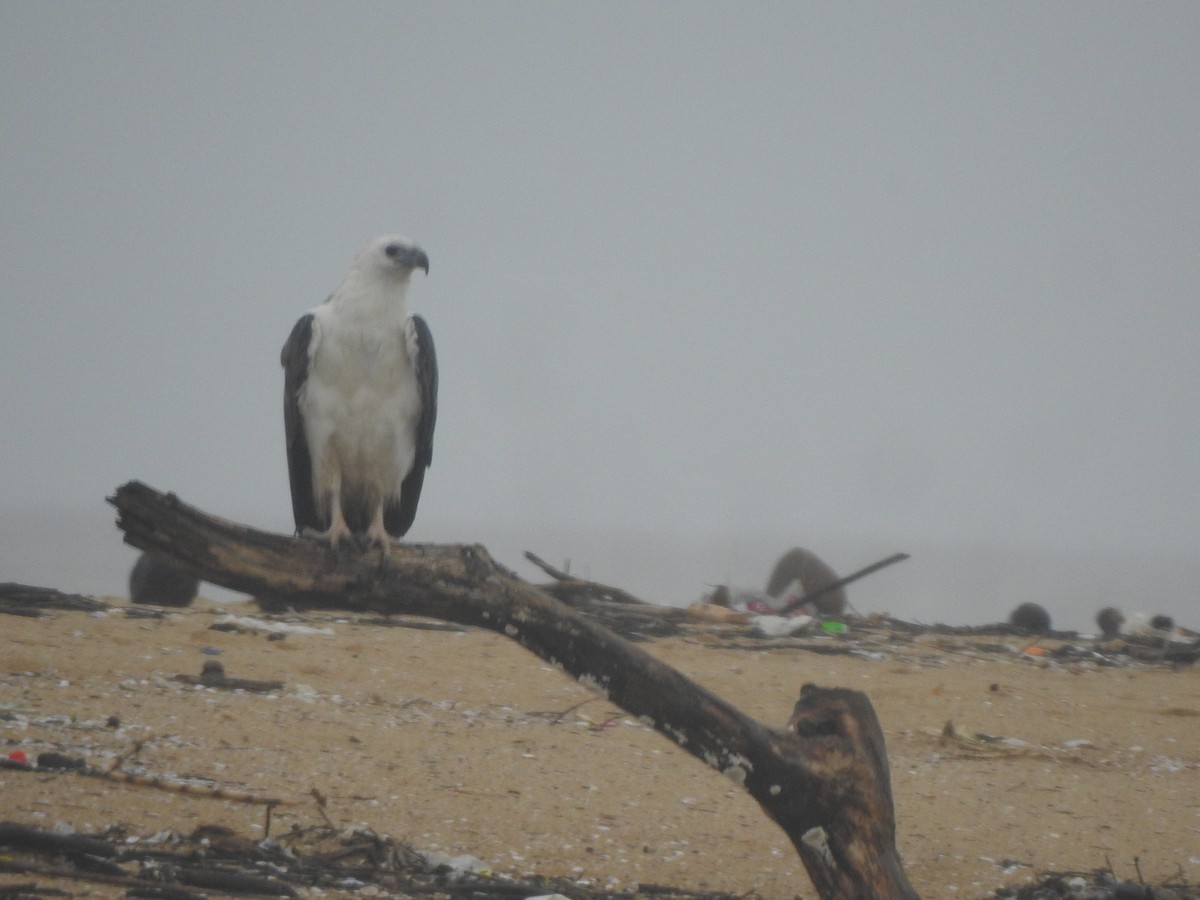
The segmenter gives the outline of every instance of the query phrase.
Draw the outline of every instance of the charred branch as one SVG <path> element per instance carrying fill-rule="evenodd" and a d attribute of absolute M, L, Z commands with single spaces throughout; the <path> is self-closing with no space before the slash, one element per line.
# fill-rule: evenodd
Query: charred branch
<path fill-rule="evenodd" d="M 498 565 L 481 545 L 397 544 L 384 558 L 377 550 L 349 556 L 334 555 L 318 540 L 270 534 L 213 517 L 138 482 L 130 482 L 111 498 L 127 543 L 159 554 L 205 581 L 293 606 L 413 614 L 489 629 L 506 636 L 650 724 L 689 753 L 743 786 L 792 840 L 821 898 L 915 898 L 895 848 L 895 827 L 883 736 L 869 700 L 859 692 L 806 686 L 786 729 L 766 727 L 646 652 Z"/>

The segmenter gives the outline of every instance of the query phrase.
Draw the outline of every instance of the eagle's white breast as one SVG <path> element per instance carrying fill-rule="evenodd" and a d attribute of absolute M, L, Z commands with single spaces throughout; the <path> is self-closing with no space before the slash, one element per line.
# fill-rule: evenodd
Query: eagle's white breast
<path fill-rule="evenodd" d="M 403 302 L 388 305 L 327 303 L 314 310 L 309 376 L 300 400 L 308 444 L 312 455 L 314 491 L 323 515 L 330 488 L 340 487 L 341 496 L 373 506 L 381 500 L 399 499 L 402 481 L 412 467 L 416 449 L 414 436 L 422 409 L 407 337 L 407 315 Z"/>

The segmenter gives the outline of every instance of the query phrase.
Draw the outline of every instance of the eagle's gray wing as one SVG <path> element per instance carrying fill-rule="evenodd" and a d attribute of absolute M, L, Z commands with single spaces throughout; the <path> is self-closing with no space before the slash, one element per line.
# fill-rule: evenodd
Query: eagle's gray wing
<path fill-rule="evenodd" d="M 313 313 L 308 313 L 297 321 L 281 352 L 281 362 L 285 371 L 284 394 L 284 418 L 288 467 L 296 534 L 309 527 L 319 532 L 328 526 L 319 517 L 313 487 L 312 461 L 305 430 L 303 414 L 300 408 L 300 397 L 308 378 L 310 362 L 310 345 L 313 339 Z"/>
<path fill-rule="evenodd" d="M 433 435 L 436 421 L 437 409 L 438 374 L 436 356 L 431 331 L 422 317 L 415 315 L 410 317 L 406 331 L 406 337 L 417 383 L 421 406 L 421 412 L 416 431 L 416 449 L 412 467 L 402 483 L 400 503 L 390 503 L 385 510 L 385 528 L 390 535 L 400 537 L 406 534 L 414 521 L 423 485 L 424 475 L 432 460 Z"/>

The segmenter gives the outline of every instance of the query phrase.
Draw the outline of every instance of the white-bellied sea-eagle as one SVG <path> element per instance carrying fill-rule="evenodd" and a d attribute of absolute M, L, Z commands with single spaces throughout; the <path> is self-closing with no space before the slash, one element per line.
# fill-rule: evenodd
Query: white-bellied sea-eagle
<path fill-rule="evenodd" d="M 342 285 L 322 304 L 298 319 L 280 355 L 285 372 L 284 409 L 288 465 L 296 533 L 318 535 L 335 546 L 346 537 L 387 549 L 390 539 L 402 537 L 413 524 L 427 466 L 431 463 L 437 399 L 437 365 L 431 333 L 422 317 L 408 314 L 406 294 L 414 269 L 430 270 L 426 253 L 406 238 L 383 235 L 361 249 Z"/>

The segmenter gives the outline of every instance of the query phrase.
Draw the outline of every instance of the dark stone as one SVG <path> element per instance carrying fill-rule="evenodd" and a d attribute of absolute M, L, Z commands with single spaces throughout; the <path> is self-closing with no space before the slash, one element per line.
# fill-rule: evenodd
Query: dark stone
<path fill-rule="evenodd" d="M 1118 608 L 1112 607 L 1106 607 L 1099 612 L 1096 617 L 1097 624 L 1104 638 L 1113 638 L 1119 636 L 1125 618 Z"/>
<path fill-rule="evenodd" d="M 167 560 L 149 553 L 142 553 L 131 570 L 129 581 L 130 596 L 133 603 L 175 607 L 186 607 L 197 597 L 200 581 L 196 577 L 182 571 Z"/>
<path fill-rule="evenodd" d="M 1049 613 L 1039 604 L 1028 602 L 1020 605 L 1010 614 L 1009 620 L 1010 624 L 1023 631 L 1035 634 L 1042 634 L 1051 630 L 1051 619 Z"/>

